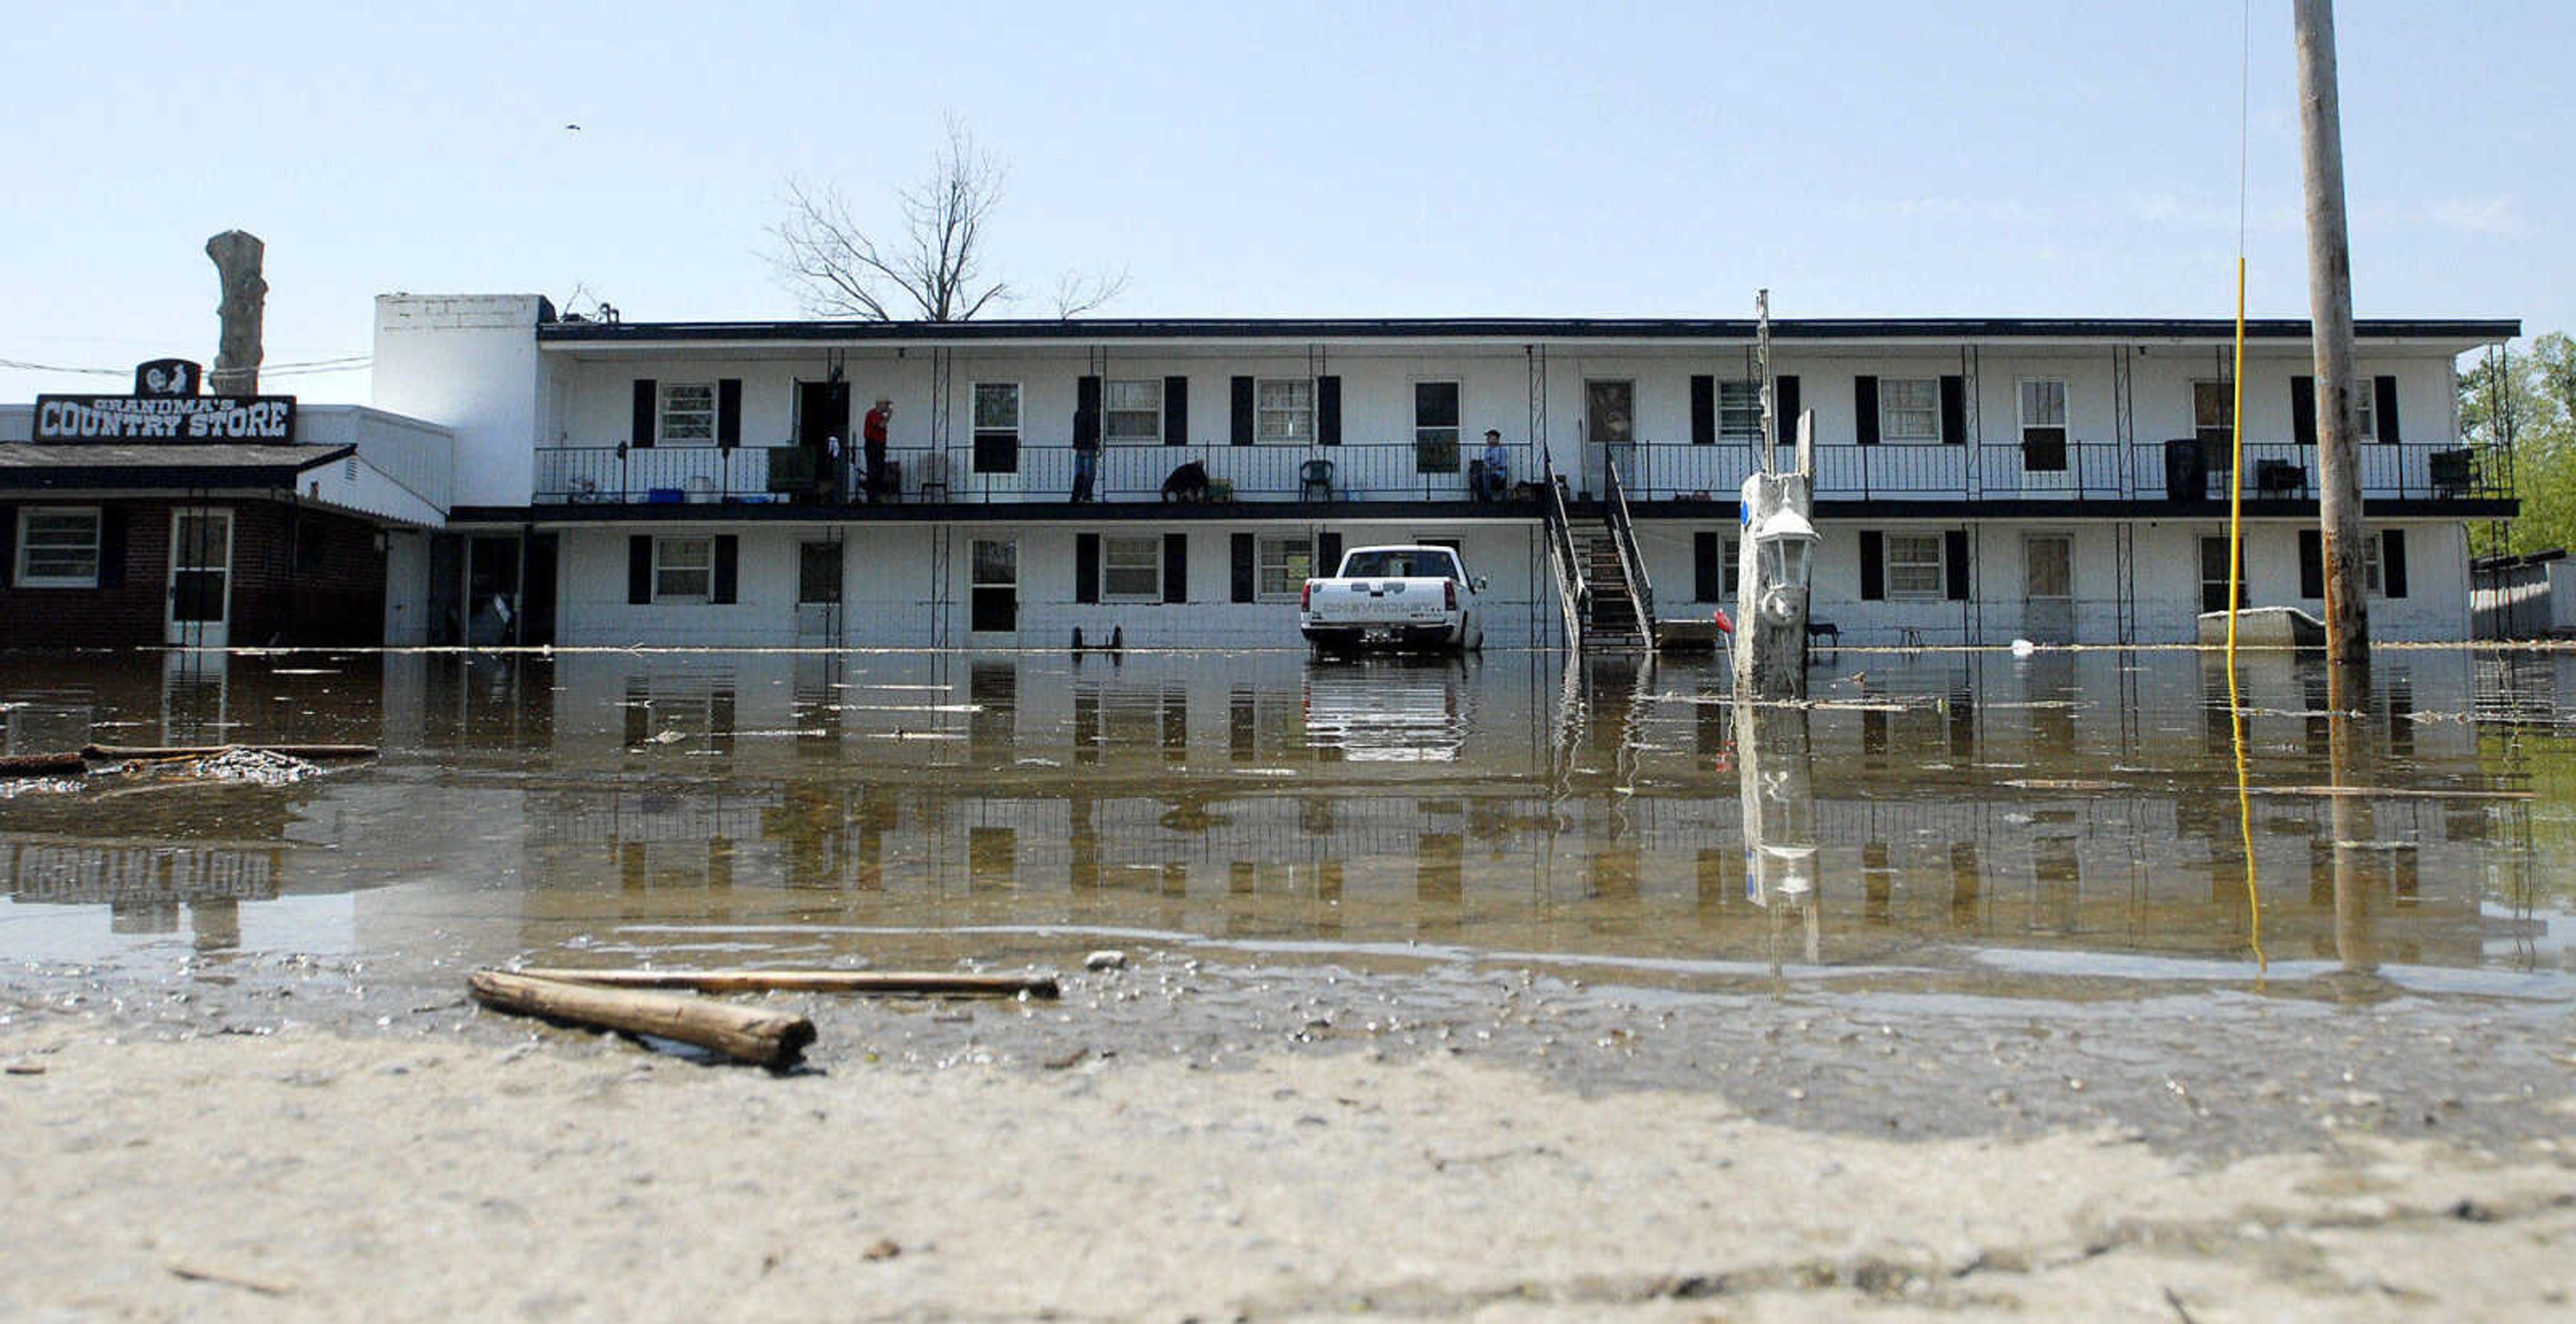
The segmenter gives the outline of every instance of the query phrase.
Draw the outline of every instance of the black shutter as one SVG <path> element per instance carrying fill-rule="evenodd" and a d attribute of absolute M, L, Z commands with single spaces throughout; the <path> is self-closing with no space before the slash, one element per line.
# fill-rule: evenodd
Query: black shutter
<path fill-rule="evenodd" d="M 1095 533 L 1081 533 L 1076 536 L 1075 579 L 1074 599 L 1077 603 L 1090 604 L 1099 602 L 1100 536 Z"/>
<path fill-rule="evenodd" d="M 1693 535 L 1694 600 L 1702 602 L 1722 601 L 1721 570 L 1719 561 L 1720 535 L 1714 531 L 1697 531 Z"/>
<path fill-rule="evenodd" d="M 1324 531 L 1318 533 L 1317 538 L 1314 572 L 1318 577 L 1331 577 L 1336 574 L 1341 564 L 1343 549 L 1343 538 L 1338 532 Z"/>
<path fill-rule="evenodd" d="M 1232 574 L 1232 602 L 1249 603 L 1256 599 L 1256 538 L 1252 533 L 1234 533 L 1231 540 Z"/>
<path fill-rule="evenodd" d="M 1861 530 L 1859 535 L 1860 581 L 1860 596 L 1863 601 L 1884 600 L 1883 535 L 1879 530 Z"/>
<path fill-rule="evenodd" d="M 1188 535 L 1184 533 L 1169 533 L 1164 536 L 1163 557 L 1164 566 L 1163 583 L 1163 601 L 1167 603 L 1184 603 L 1188 602 L 1187 567 Z"/>
<path fill-rule="evenodd" d="M 1880 443 L 1880 431 L 1878 401 L 1878 379 L 1874 376 L 1856 376 L 1854 387 L 1856 443 L 1860 445 L 1875 445 Z"/>
<path fill-rule="evenodd" d="M 2315 445 L 2318 439 L 2315 381 L 2314 376 L 2293 376 L 2291 387 L 2291 406 L 2294 440 L 2299 445 Z"/>
<path fill-rule="evenodd" d="M 1943 375 L 1939 379 L 1940 418 L 1941 440 L 1944 445 L 1964 445 L 1966 440 L 1964 377 L 1959 375 Z"/>
<path fill-rule="evenodd" d="M 1189 378 L 1183 374 L 1164 377 L 1164 441 L 1166 445 L 1185 445 L 1188 441 L 1188 394 Z"/>
<path fill-rule="evenodd" d="M 1341 378 L 1337 375 L 1327 375 L 1317 378 L 1317 428 L 1319 445 L 1338 446 L 1342 444 L 1342 413 Z"/>
<path fill-rule="evenodd" d="M 1695 374 L 1690 377 L 1690 442 L 1695 445 L 1713 445 L 1716 440 L 1717 425 L 1714 380 L 1713 375 Z"/>
<path fill-rule="evenodd" d="M 1798 418 L 1801 411 L 1800 379 L 1797 375 L 1783 374 L 1775 378 L 1775 415 L 1778 435 L 1774 440 L 1787 445 L 1795 445 Z"/>
<path fill-rule="evenodd" d="M 738 379 L 719 379 L 717 405 L 716 439 L 719 449 L 731 449 L 739 446 L 741 440 L 742 380 Z"/>
<path fill-rule="evenodd" d="M 2399 419 L 2396 377 L 2383 375 L 2374 378 L 2375 401 L 2374 422 L 2377 442 L 2384 444 L 2400 444 L 2402 440 Z"/>
<path fill-rule="evenodd" d="M 628 601 L 630 605 L 649 605 L 652 600 L 653 578 L 653 541 L 651 535 L 629 535 L 629 566 Z"/>
<path fill-rule="evenodd" d="M 125 585 L 127 577 L 129 511 L 123 507 L 106 507 L 101 514 L 98 586 L 102 588 L 118 588 Z"/>
<path fill-rule="evenodd" d="M 2383 595 L 2390 599 L 2401 599 L 2408 596 L 2407 570 L 2404 533 L 2402 529 L 2391 528 L 2382 531 L 2382 563 Z"/>
<path fill-rule="evenodd" d="M 2322 599 L 2324 595 L 2324 570 L 2322 556 L 2321 532 L 2317 529 L 2300 529 L 2298 535 L 2300 597 L 2310 599 Z"/>
<path fill-rule="evenodd" d="M 1723 541 L 1721 553 L 1721 592 L 1725 600 L 1732 601 L 1737 598 L 1740 587 L 1740 559 L 1742 544 L 1737 538 L 1728 538 Z"/>
<path fill-rule="evenodd" d="M 634 447 L 651 447 L 654 443 L 658 384 L 655 379 L 638 379 L 633 380 L 633 417 L 630 441 Z"/>
<path fill-rule="evenodd" d="M 732 604 L 738 601 L 739 560 L 739 538 L 736 534 L 717 535 L 714 540 L 711 601 L 717 604 Z"/>
<path fill-rule="evenodd" d="M 15 547 L 16 509 L 10 506 L 0 506 L 0 588 L 6 588 L 11 584 L 15 566 Z"/>
<path fill-rule="evenodd" d="M 1250 376 L 1234 376 L 1231 380 L 1231 431 L 1230 444 L 1237 446 L 1249 446 L 1255 442 L 1255 379 Z"/>
<path fill-rule="evenodd" d="M 1952 601 L 1965 601 L 1970 594 L 1969 549 L 1967 532 L 1963 529 L 1945 530 L 1946 598 Z"/>

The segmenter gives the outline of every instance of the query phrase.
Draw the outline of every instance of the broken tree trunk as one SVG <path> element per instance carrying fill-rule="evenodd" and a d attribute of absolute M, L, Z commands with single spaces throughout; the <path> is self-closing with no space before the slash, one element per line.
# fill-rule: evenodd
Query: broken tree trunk
<path fill-rule="evenodd" d="M 468 980 L 476 1000 L 493 1009 L 637 1034 L 648 1034 L 705 1048 L 741 1060 L 773 1068 L 793 1064 L 816 1036 L 809 1019 L 791 1013 L 660 993 L 618 989 L 488 969 L 475 971 Z"/>
<path fill-rule="evenodd" d="M 611 970 L 534 968 L 518 972 L 531 977 L 619 988 L 684 988 L 706 993 L 779 991 L 951 996 L 1016 996 L 1023 993 L 1038 999 L 1055 999 L 1060 991 L 1055 975 L 996 975 L 931 972 L 710 970 L 706 971 Z"/>
<path fill-rule="evenodd" d="M 219 345 L 210 385 L 210 394 L 246 396 L 258 394 L 258 371 L 263 360 L 264 299 L 268 289 L 263 276 L 264 245 L 255 235 L 232 229 L 209 238 L 205 251 L 218 268 L 221 287 Z"/>
<path fill-rule="evenodd" d="M 377 757 L 375 744 L 86 744 L 80 752 L 91 757 L 178 757 L 211 757 L 250 750 L 268 755 L 284 755 L 318 762 L 329 757 Z"/>
<path fill-rule="evenodd" d="M 86 772 L 86 763 L 82 753 L 67 753 L 0 756 L 0 777 L 80 776 Z"/>

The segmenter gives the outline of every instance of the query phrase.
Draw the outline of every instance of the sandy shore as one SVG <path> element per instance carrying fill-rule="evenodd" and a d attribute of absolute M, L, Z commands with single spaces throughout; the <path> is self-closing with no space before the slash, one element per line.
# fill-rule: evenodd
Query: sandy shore
<path fill-rule="evenodd" d="M 1213 1064 L 1142 1034 L 1063 1051 L 993 1023 L 934 1057 L 857 1046 L 890 1037 L 893 1012 L 825 1012 L 823 1070 L 786 1076 L 679 1061 L 622 1041 L 457 1010 L 382 1027 L 283 1025 L 272 1033 L 177 1036 L 114 1014 L 18 1004 L 0 1025 L 0 1230 L 15 1249 L 0 1305 L 8 1318 L 1303 1319 L 1367 1313 L 1468 1318 L 1809 1319 L 1989 1315 L 2140 1320 L 2540 1318 L 2576 1308 L 2576 1166 L 2561 1138 L 2576 1115 L 2567 1090 L 2530 1098 L 2520 1140 L 2499 1146 L 2335 1130 L 2224 1158 L 2176 1151 L 2121 1125 L 2044 1125 L 2021 1133 L 1886 1139 L 1757 1119 L 1714 1086 L 1580 1090 L 1496 1055 L 1253 1046 Z"/>

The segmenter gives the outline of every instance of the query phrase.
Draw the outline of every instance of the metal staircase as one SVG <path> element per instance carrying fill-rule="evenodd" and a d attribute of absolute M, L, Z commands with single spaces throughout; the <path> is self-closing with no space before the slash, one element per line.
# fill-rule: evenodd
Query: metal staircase
<path fill-rule="evenodd" d="M 1654 615 L 1652 592 L 1614 460 L 1605 462 L 1608 494 L 1603 522 L 1576 529 L 1565 506 L 1561 487 L 1551 467 L 1543 464 L 1542 476 L 1550 562 L 1555 571 L 1567 641 L 1581 652 L 1642 652 L 1652 647 Z"/>

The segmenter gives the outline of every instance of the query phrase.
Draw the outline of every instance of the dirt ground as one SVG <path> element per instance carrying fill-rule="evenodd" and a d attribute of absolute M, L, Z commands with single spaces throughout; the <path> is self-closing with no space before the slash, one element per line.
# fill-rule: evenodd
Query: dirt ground
<path fill-rule="evenodd" d="M 821 1028 L 810 1069 L 786 1074 L 696 1062 L 619 1039 L 494 1015 L 424 987 L 365 991 L 322 974 L 204 993 L 18 970 L 0 983 L 0 1232 L 14 1248 L 0 1303 L 7 1318 L 1316 1319 L 1361 1313 L 1473 1319 L 2523 1319 L 2576 1314 L 2576 1076 L 2564 1013 L 2389 1004 L 2257 1004 L 2217 1017 L 2132 1002 L 2045 1024 L 2012 1010 L 1895 1005 L 1843 998 L 1649 998 L 1482 971 L 1444 984 L 1416 973 L 1301 977 L 1153 963 L 1070 980 L 1062 1003 L 985 1004 L 789 999 Z"/>

